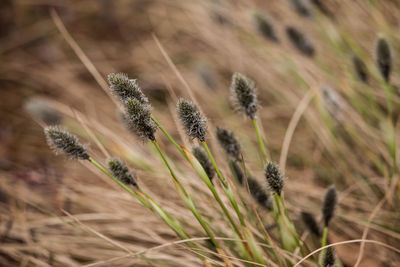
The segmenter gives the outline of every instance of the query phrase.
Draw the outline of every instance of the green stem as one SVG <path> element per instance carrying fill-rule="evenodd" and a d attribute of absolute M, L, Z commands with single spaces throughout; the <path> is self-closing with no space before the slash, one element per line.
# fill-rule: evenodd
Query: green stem
<path fill-rule="evenodd" d="M 326 225 L 323 230 L 323 233 L 321 241 L 321 247 L 322 247 L 326 246 L 327 242 L 328 228 Z M 323 266 L 324 257 L 325 253 L 325 249 L 324 249 L 320 252 L 319 257 L 319 262 L 318 260 L 319 266 L 323 267 L 321 266 Z"/>
<path fill-rule="evenodd" d="M 261 151 L 263 158 L 263 163 L 264 163 L 269 160 L 268 154 L 265 147 L 260 131 L 258 125 L 257 121 L 254 117 L 252 120 L 252 122 L 253 126 L 256 132 L 257 137 L 259 145 L 259 147 Z"/>

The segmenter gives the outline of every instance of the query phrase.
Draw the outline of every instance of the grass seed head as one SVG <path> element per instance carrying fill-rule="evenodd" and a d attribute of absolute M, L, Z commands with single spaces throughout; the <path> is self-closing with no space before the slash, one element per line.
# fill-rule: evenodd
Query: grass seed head
<path fill-rule="evenodd" d="M 234 73 L 232 77 L 231 91 L 232 97 L 234 101 L 242 112 L 253 120 L 256 116 L 257 108 L 258 104 L 255 86 L 253 81 L 243 75 L 239 73 Z"/>
<path fill-rule="evenodd" d="M 275 42 L 279 42 L 279 40 L 277 36 L 273 22 L 273 21 L 268 15 L 260 13 L 261 12 L 256 12 L 254 13 L 253 14 L 253 22 L 255 27 L 262 36 L 270 40 Z"/>
<path fill-rule="evenodd" d="M 29 114 L 34 118 L 43 122 L 47 125 L 57 125 L 61 123 L 62 121 L 62 115 L 48 104 L 47 101 L 37 98 L 31 98 L 25 103 L 24 107 L 27 113 Z"/>
<path fill-rule="evenodd" d="M 231 161 L 233 160 L 229 161 L 232 169 L 233 174 L 236 179 L 239 183 L 239 184 L 243 185 L 244 181 L 244 174 L 241 166 L 240 165 L 237 161 Z"/>
<path fill-rule="evenodd" d="M 312 43 L 311 42 L 304 33 L 294 27 L 290 26 L 286 28 L 286 33 L 289 39 L 293 45 L 299 51 L 305 55 L 311 57 L 315 55 L 315 49 Z"/>
<path fill-rule="evenodd" d="M 137 188 L 138 186 L 136 182 L 136 178 L 129 170 L 124 161 L 121 160 L 117 158 L 111 158 L 107 160 L 108 166 L 114 177 L 115 177 L 122 182 L 127 185 L 129 185 L 133 186 Z"/>
<path fill-rule="evenodd" d="M 323 216 L 324 225 L 327 227 L 332 218 L 333 218 L 337 202 L 337 193 L 335 185 L 331 185 L 327 190 L 324 197 L 322 210 Z"/>
<path fill-rule="evenodd" d="M 127 75 L 122 73 L 112 73 L 107 76 L 110 88 L 113 94 L 119 98 L 123 102 L 130 98 L 138 100 L 141 103 L 146 104 L 149 102 L 147 97 L 143 94 L 140 88 L 135 79 L 129 79 Z"/>
<path fill-rule="evenodd" d="M 197 138 L 200 142 L 204 142 L 206 134 L 207 128 L 207 121 L 205 117 L 201 114 L 197 106 L 192 102 L 182 98 L 178 100 L 177 107 L 178 114 L 182 124 L 188 136 L 192 138 Z"/>
<path fill-rule="evenodd" d="M 240 161 L 241 157 L 241 149 L 240 145 L 233 132 L 223 128 L 217 127 L 216 135 L 219 143 L 226 153 L 236 161 Z"/>
<path fill-rule="evenodd" d="M 66 154 L 69 158 L 74 159 L 87 160 L 90 158 L 86 151 L 85 147 L 81 144 L 76 136 L 71 134 L 64 129 L 58 126 L 47 126 L 44 130 L 48 145 L 53 149 L 56 154 L 62 154 L 62 153 Z"/>
<path fill-rule="evenodd" d="M 317 222 L 312 214 L 307 212 L 302 212 L 301 214 L 301 218 L 304 224 L 310 232 L 311 233 L 316 236 L 319 237 L 321 236 L 321 232 Z"/>
<path fill-rule="evenodd" d="M 375 57 L 377 62 L 378 68 L 382 76 L 386 82 L 389 82 L 391 70 L 392 70 L 392 55 L 390 46 L 386 38 L 382 37 L 378 38 L 378 39 L 376 43 L 375 50 Z"/>
<path fill-rule="evenodd" d="M 357 55 L 353 54 L 352 57 L 352 61 L 354 68 L 356 74 L 360 81 L 365 82 L 363 83 L 368 83 L 368 73 L 367 68 L 365 64 Z"/>
<path fill-rule="evenodd" d="M 207 153 L 204 148 L 199 146 L 195 146 L 192 150 L 193 154 L 199 162 L 201 164 L 210 180 L 211 182 L 215 174 L 215 169 Z"/>
<path fill-rule="evenodd" d="M 261 206 L 267 210 L 271 210 L 272 206 L 272 204 L 269 195 L 263 187 L 257 180 L 250 176 L 248 178 L 248 183 L 250 192 L 252 196 L 257 202 Z"/>
<path fill-rule="evenodd" d="M 336 265 L 335 263 L 336 259 L 335 252 L 333 247 L 330 247 L 326 248 L 323 261 L 323 267 L 335 267 Z"/>
<path fill-rule="evenodd" d="M 283 188 L 283 177 L 279 169 L 279 166 L 272 162 L 270 162 L 266 165 L 265 170 L 265 176 L 268 184 L 271 190 L 278 195 L 281 195 L 281 192 Z"/>
<path fill-rule="evenodd" d="M 290 0 L 290 2 L 295 11 L 300 15 L 304 17 L 311 17 L 313 16 L 312 12 L 312 8 L 309 0 Z"/>
<path fill-rule="evenodd" d="M 125 102 L 125 123 L 128 129 L 130 130 L 143 140 L 148 140 L 152 141 L 156 139 L 154 135 L 157 128 L 153 121 L 152 121 L 150 116 L 151 114 L 151 107 L 149 104 L 140 102 L 134 98 L 128 98 Z"/>

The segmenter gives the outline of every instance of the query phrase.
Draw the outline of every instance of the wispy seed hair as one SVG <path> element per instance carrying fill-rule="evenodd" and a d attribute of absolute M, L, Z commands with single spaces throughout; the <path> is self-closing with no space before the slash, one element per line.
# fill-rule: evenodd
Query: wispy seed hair
<path fill-rule="evenodd" d="M 129 79 L 127 75 L 123 73 L 112 73 L 107 76 L 111 91 L 114 95 L 118 97 L 122 102 L 126 101 L 128 98 L 135 99 L 141 103 L 149 103 L 148 99 L 142 92 L 138 84 L 137 83 L 136 79 Z"/>
<path fill-rule="evenodd" d="M 293 45 L 299 51 L 305 55 L 310 57 L 314 56 L 315 52 L 315 50 L 314 46 L 304 33 L 294 27 L 290 26 L 289 25 L 286 29 L 286 33 L 289 39 Z"/>
<path fill-rule="evenodd" d="M 392 70 L 392 54 L 391 49 L 389 43 L 386 38 L 382 37 L 379 37 L 376 43 L 375 50 L 375 57 L 377 62 L 378 68 L 382 76 L 386 82 L 389 82 L 391 70 Z"/>
<path fill-rule="evenodd" d="M 48 145 L 53 149 L 56 154 L 66 154 L 69 158 L 74 159 L 87 160 L 90 158 L 86 151 L 85 147 L 81 144 L 76 136 L 71 134 L 63 128 L 56 126 L 49 126 L 44 129 L 44 131 Z"/>
<path fill-rule="evenodd" d="M 239 143 L 233 132 L 229 130 L 223 128 L 217 127 L 216 135 L 219 143 L 226 153 L 235 160 L 239 161 L 241 158 L 241 148 Z"/>
<path fill-rule="evenodd" d="M 179 118 L 188 136 L 192 138 L 197 138 L 200 142 L 204 142 L 206 134 L 207 128 L 207 121 L 205 117 L 201 114 L 197 106 L 193 102 L 180 98 L 177 104 L 177 110 Z"/>
<path fill-rule="evenodd" d="M 252 196 L 257 202 L 258 204 L 267 210 L 271 210 L 272 206 L 271 200 L 268 193 L 260 183 L 254 178 L 250 176 L 249 175 L 248 180 L 249 190 Z"/>
<path fill-rule="evenodd" d="M 209 157 L 204 148 L 203 148 L 199 146 L 195 146 L 192 150 L 193 154 L 202 166 L 210 180 L 211 182 L 215 174 L 215 169 Z"/>
<path fill-rule="evenodd" d="M 333 218 L 337 202 L 337 193 L 335 185 L 331 185 L 327 190 L 324 197 L 322 210 L 323 216 L 324 226 L 328 226 L 332 218 Z"/>
<path fill-rule="evenodd" d="M 321 234 L 321 232 L 317 222 L 312 214 L 307 212 L 302 212 L 301 214 L 301 218 L 304 224 L 310 232 L 311 233 L 314 235 L 319 237 Z"/>
<path fill-rule="evenodd" d="M 232 77 L 231 92 L 232 98 L 239 108 L 244 114 L 252 119 L 256 117 L 257 107 L 258 103 L 257 100 L 256 89 L 253 81 L 248 78 L 242 74 L 238 73 L 234 73 Z"/>
<path fill-rule="evenodd" d="M 47 125 L 57 125 L 61 123 L 62 121 L 62 115 L 56 110 L 49 105 L 48 102 L 42 99 L 38 98 L 31 98 L 25 103 L 24 107 L 27 113 L 31 115 L 34 118 L 38 120 L 42 121 Z"/>
<path fill-rule="evenodd" d="M 325 251 L 323 263 L 323 267 L 335 267 L 336 265 L 335 263 L 336 259 L 335 252 L 333 247 L 327 247 Z"/>
<path fill-rule="evenodd" d="M 239 184 L 243 185 L 244 183 L 244 174 L 242 168 L 238 162 L 239 161 L 236 161 L 230 160 L 229 163 L 231 167 L 232 172 L 234 176 L 239 183 Z"/>
<path fill-rule="evenodd" d="M 268 15 L 260 13 L 261 12 L 254 12 L 253 15 L 253 22 L 255 27 L 262 36 L 272 41 L 276 42 L 280 41 L 279 40 L 277 36 L 273 22 L 273 20 Z"/>
<path fill-rule="evenodd" d="M 356 74 L 359 80 L 365 83 L 368 83 L 368 73 L 367 68 L 364 62 L 355 54 L 353 54 L 351 59 L 352 59 L 353 66 Z"/>
<path fill-rule="evenodd" d="M 290 0 L 290 2 L 295 11 L 300 15 L 304 17 L 312 17 L 312 8 L 310 3 L 309 0 Z"/>
<path fill-rule="evenodd" d="M 264 173 L 268 184 L 271 190 L 278 195 L 281 195 L 281 192 L 283 188 L 283 177 L 281 173 L 278 165 L 272 162 L 269 162 L 265 167 Z"/>
<path fill-rule="evenodd" d="M 141 103 L 136 99 L 132 98 L 128 98 L 124 103 L 125 107 L 124 119 L 127 127 L 130 130 L 144 141 L 148 140 L 152 141 L 156 139 L 154 135 L 157 128 L 153 121 L 152 121 L 150 116 L 151 114 L 151 107 L 149 104 Z"/>
<path fill-rule="evenodd" d="M 137 188 L 138 186 L 136 182 L 136 178 L 135 175 L 130 172 L 124 161 L 121 160 L 117 158 L 109 158 L 107 162 L 110 170 L 114 177 L 115 177 L 122 182 L 127 185 L 129 185 L 133 186 Z"/>

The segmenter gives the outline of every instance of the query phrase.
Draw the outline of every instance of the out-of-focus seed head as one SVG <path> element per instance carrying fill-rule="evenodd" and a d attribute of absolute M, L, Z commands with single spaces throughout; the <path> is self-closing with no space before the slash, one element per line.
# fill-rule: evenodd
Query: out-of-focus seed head
<path fill-rule="evenodd" d="M 24 107 L 27 113 L 28 113 L 34 118 L 38 120 L 42 121 L 47 125 L 57 125 L 61 123 L 62 121 L 62 115 L 56 110 L 49 105 L 48 102 L 42 99 L 38 98 L 31 98 L 25 103 Z"/>
<path fill-rule="evenodd" d="M 260 13 L 261 12 L 254 12 L 253 15 L 253 22 L 255 27 L 262 36 L 270 40 L 275 42 L 279 42 L 279 40 L 277 36 L 273 22 L 273 21 L 268 15 Z"/>
<path fill-rule="evenodd" d="M 257 100 L 256 89 L 253 81 L 243 75 L 239 73 L 234 73 L 232 77 L 231 92 L 232 98 L 239 108 L 244 114 L 252 119 L 256 117 L 257 108 L 258 104 Z"/>
<path fill-rule="evenodd" d="M 205 149 L 199 146 L 195 146 L 192 151 L 194 153 L 193 154 L 199 162 L 205 171 L 211 182 L 215 174 L 215 169 Z"/>
<path fill-rule="evenodd" d="M 114 177 L 115 177 L 122 182 L 127 185 L 129 185 L 133 186 L 137 188 L 138 186 L 136 182 L 136 178 L 135 175 L 130 172 L 124 161 L 121 160 L 117 158 L 109 158 L 107 162 L 110 170 Z"/>
<path fill-rule="evenodd" d="M 368 83 L 368 71 L 366 66 L 364 62 L 355 54 L 353 54 L 352 57 L 352 61 L 354 68 L 356 74 L 359 79 L 360 80 L 365 83 Z"/>
<path fill-rule="evenodd" d="M 327 190 L 324 197 L 322 210 L 323 216 L 324 225 L 327 227 L 332 218 L 333 218 L 336 207 L 337 201 L 337 193 L 335 185 L 331 185 Z"/>
<path fill-rule="evenodd" d="M 108 80 L 110 88 L 113 94 L 119 98 L 123 102 L 127 100 L 128 98 L 135 99 L 141 103 L 146 104 L 149 102 L 147 97 L 143 94 L 140 88 L 135 79 L 129 79 L 127 75 L 122 73 L 112 73 L 108 75 Z"/>
<path fill-rule="evenodd" d="M 223 128 L 217 127 L 216 135 L 219 142 L 221 146 L 227 154 L 235 160 L 238 161 L 241 159 L 241 149 L 240 145 L 233 132 Z"/>
<path fill-rule="evenodd" d="M 307 212 L 302 212 L 301 214 L 301 218 L 304 224 L 310 232 L 311 233 L 316 236 L 320 238 L 321 232 L 317 222 L 312 214 Z"/>
<path fill-rule="evenodd" d="M 345 106 L 345 101 L 339 94 L 336 90 L 331 87 L 327 85 L 323 85 L 320 89 L 322 94 L 323 102 L 324 106 L 328 112 L 332 117 L 334 119 L 338 122 L 342 121 L 344 117 Z"/>
<path fill-rule="evenodd" d="M 244 174 L 242 168 L 238 162 L 230 160 L 229 162 L 231 167 L 232 172 L 234 176 L 239 183 L 239 184 L 243 185 L 244 181 Z"/>
<path fill-rule="evenodd" d="M 382 37 L 379 37 L 376 43 L 375 50 L 375 57 L 377 62 L 378 68 L 382 76 L 386 82 L 389 82 L 391 70 L 392 70 L 392 54 L 391 49 L 389 43 L 386 38 Z"/>
<path fill-rule="evenodd" d="M 53 149 L 56 154 L 62 154 L 62 153 L 66 154 L 69 158 L 74 159 L 87 160 L 90 158 L 86 151 L 85 147 L 81 144 L 76 136 L 71 134 L 64 129 L 58 126 L 47 126 L 44 130 L 47 142 L 49 146 Z"/>
<path fill-rule="evenodd" d="M 326 6 L 326 1 L 322 0 L 311 0 L 312 4 L 317 8 L 318 8 L 320 12 L 324 14 L 328 17 L 334 20 L 335 20 L 335 16 L 334 15 Z"/>
<path fill-rule="evenodd" d="M 335 260 L 336 262 L 336 259 L 335 252 L 333 247 L 327 247 L 325 251 L 323 263 L 323 267 L 336 267 Z"/>
<path fill-rule="evenodd" d="M 271 210 L 272 208 L 272 204 L 269 195 L 263 187 L 256 179 L 250 176 L 248 178 L 248 183 L 250 192 L 252 196 L 257 202 L 259 204 L 264 208 L 267 210 Z"/>
<path fill-rule="evenodd" d="M 155 137 L 154 135 L 157 128 L 153 121 L 152 121 L 150 116 L 151 114 L 151 107 L 149 104 L 141 103 L 136 99 L 132 98 L 128 98 L 125 102 L 125 123 L 128 129 L 130 130 L 143 140 L 147 140 L 154 141 Z"/>
<path fill-rule="evenodd" d="M 200 142 L 204 142 L 206 134 L 207 128 L 207 122 L 206 118 L 202 115 L 196 105 L 192 102 L 182 98 L 178 100 L 177 107 L 178 115 L 185 130 L 188 136 L 192 138 L 197 138 Z"/>
<path fill-rule="evenodd" d="M 271 190 L 278 195 L 281 195 L 281 192 L 283 188 L 283 177 L 281 173 L 278 165 L 272 162 L 270 162 L 266 165 L 265 170 L 265 176 L 268 184 Z"/>
<path fill-rule="evenodd" d="M 314 46 L 304 33 L 294 27 L 290 26 L 286 28 L 286 33 L 289 39 L 293 45 L 299 51 L 305 55 L 310 57 L 314 56 L 315 52 L 315 50 Z"/>
<path fill-rule="evenodd" d="M 311 17 L 313 16 L 312 12 L 312 8 L 309 0 L 290 0 L 290 2 L 295 11 L 300 15 L 304 17 Z"/>

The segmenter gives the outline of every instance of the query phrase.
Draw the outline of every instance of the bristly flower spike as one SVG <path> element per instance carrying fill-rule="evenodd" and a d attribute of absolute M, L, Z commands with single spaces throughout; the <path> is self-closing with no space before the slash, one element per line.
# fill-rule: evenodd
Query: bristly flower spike
<path fill-rule="evenodd" d="M 315 49 L 313 45 L 309 39 L 308 39 L 304 33 L 294 27 L 290 26 L 286 28 L 286 33 L 289 39 L 292 43 L 297 49 L 297 50 L 301 52 L 305 55 L 310 57 L 314 56 L 315 52 Z"/>
<path fill-rule="evenodd" d="M 290 0 L 291 4 L 298 14 L 304 17 L 312 17 L 312 12 L 311 5 L 309 1 L 310 0 Z"/>
<path fill-rule="evenodd" d="M 234 176 L 241 186 L 242 185 L 244 184 L 244 174 L 242 168 L 238 162 L 230 160 L 229 162 L 232 170 L 232 172 Z"/>
<path fill-rule="evenodd" d="M 381 37 L 377 40 L 375 50 L 375 56 L 379 70 L 382 76 L 386 82 L 389 82 L 391 70 L 392 70 L 392 55 L 390 46 L 386 38 L 382 37 Z"/>
<path fill-rule="evenodd" d="M 48 145 L 54 150 L 56 154 L 65 153 L 68 157 L 72 159 L 89 160 L 90 158 L 84 146 L 81 144 L 76 136 L 71 134 L 63 128 L 56 126 L 47 126 L 44 130 Z"/>
<path fill-rule="evenodd" d="M 264 173 L 268 184 L 270 188 L 273 192 L 279 196 L 280 196 L 283 188 L 283 177 L 279 169 L 279 166 L 272 162 L 270 162 L 266 165 Z"/>
<path fill-rule="evenodd" d="M 147 140 L 154 141 L 155 137 L 154 135 L 157 128 L 153 121 L 151 119 L 151 107 L 149 104 L 140 102 L 134 98 L 129 98 L 124 102 L 125 108 L 124 120 L 128 129 L 130 130 L 143 140 L 145 141 Z"/>
<path fill-rule="evenodd" d="M 233 132 L 223 128 L 217 127 L 216 135 L 219 142 L 219 143 L 226 153 L 236 161 L 240 161 L 241 159 L 241 148 L 239 143 Z"/>
<path fill-rule="evenodd" d="M 354 68 L 356 74 L 359 79 L 360 80 L 365 83 L 368 83 L 368 73 L 367 68 L 364 62 L 355 54 L 353 54 L 351 60 L 352 58 L 352 61 Z"/>
<path fill-rule="evenodd" d="M 333 247 L 328 247 L 328 249 L 327 247 L 324 255 L 323 266 L 324 267 L 336 267 L 335 260 L 336 262 L 336 257 L 335 252 Z"/>
<path fill-rule="evenodd" d="M 205 138 L 207 129 L 207 121 L 205 117 L 201 114 L 197 106 L 193 102 L 180 98 L 177 104 L 177 109 L 179 118 L 188 136 L 192 138 L 197 138 L 201 142 L 205 142 Z"/>
<path fill-rule="evenodd" d="M 135 176 L 130 172 L 124 161 L 121 160 L 117 158 L 109 158 L 107 162 L 110 170 L 114 177 L 115 177 L 122 182 L 127 185 L 129 185 L 133 186 L 137 188 L 138 187 Z"/>
<path fill-rule="evenodd" d="M 212 180 L 215 174 L 215 169 L 209 157 L 204 149 L 205 148 L 203 148 L 199 146 L 195 146 L 192 150 L 193 154 L 199 162 L 203 168 L 212 183 Z"/>
<path fill-rule="evenodd" d="M 321 232 L 317 222 L 312 214 L 307 212 L 302 212 L 301 214 L 301 218 L 303 222 L 309 231 L 316 236 L 321 236 Z"/>
<path fill-rule="evenodd" d="M 324 197 L 322 210 L 323 216 L 323 220 L 326 228 L 333 217 L 337 202 L 337 193 L 335 185 L 331 185 L 327 190 Z"/>
<path fill-rule="evenodd" d="M 270 40 L 275 42 L 279 42 L 279 40 L 275 31 L 273 23 L 271 18 L 265 14 L 256 11 L 256 12 L 253 13 L 253 22 L 255 27 L 262 36 Z"/>
<path fill-rule="evenodd" d="M 265 190 L 257 180 L 251 176 L 248 177 L 248 182 L 249 190 L 252 196 L 257 202 L 258 204 L 267 210 L 271 210 L 272 208 L 272 203 L 270 198 L 268 194 Z"/>
<path fill-rule="evenodd" d="M 119 98 L 121 102 L 125 102 L 128 98 L 135 99 L 144 105 L 149 103 L 148 99 L 142 92 L 140 88 L 135 79 L 129 79 L 127 75 L 122 73 L 112 73 L 107 76 L 110 88 L 113 94 Z"/>
<path fill-rule="evenodd" d="M 253 120 L 256 116 L 257 108 L 258 104 L 257 100 L 256 89 L 253 81 L 249 79 L 243 75 L 239 73 L 234 73 L 232 77 L 231 91 L 232 97 L 234 101 L 242 112 Z"/>

